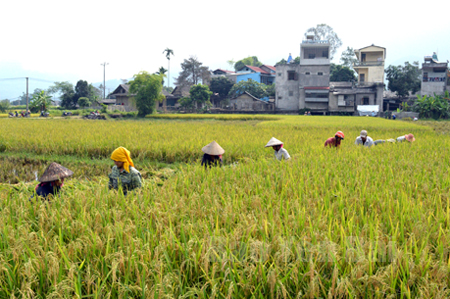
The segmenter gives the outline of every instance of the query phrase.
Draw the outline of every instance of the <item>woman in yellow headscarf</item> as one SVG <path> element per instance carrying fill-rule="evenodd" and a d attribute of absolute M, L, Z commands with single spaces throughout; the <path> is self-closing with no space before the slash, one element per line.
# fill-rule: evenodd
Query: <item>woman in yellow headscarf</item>
<path fill-rule="evenodd" d="M 136 188 L 140 188 L 142 185 L 142 178 L 140 172 L 134 168 L 134 164 L 131 158 L 130 153 L 125 147 L 120 147 L 112 152 L 111 158 L 114 162 L 116 166 L 113 166 L 111 174 L 109 174 L 109 189 L 119 189 L 120 186 L 123 190 L 124 194 Z"/>

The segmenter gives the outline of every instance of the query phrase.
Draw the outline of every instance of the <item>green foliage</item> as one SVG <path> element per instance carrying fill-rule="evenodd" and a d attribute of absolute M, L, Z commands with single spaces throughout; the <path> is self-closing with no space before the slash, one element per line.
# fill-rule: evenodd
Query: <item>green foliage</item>
<path fill-rule="evenodd" d="M 163 55 L 165 53 L 167 59 L 170 60 L 170 56 L 173 55 L 174 55 L 174 53 L 172 49 L 167 48 L 163 51 Z"/>
<path fill-rule="evenodd" d="M 101 109 L 101 113 L 107 113 L 107 107 L 109 107 L 105 104 L 102 103 L 100 104 L 102 108 Z"/>
<path fill-rule="evenodd" d="M 236 62 L 234 66 L 236 72 L 237 71 L 241 69 L 247 65 L 254 66 L 258 67 L 263 65 L 258 59 L 256 56 L 249 56 L 249 57 L 242 59 Z"/>
<path fill-rule="evenodd" d="M 179 99 L 178 102 L 180 105 L 180 107 L 187 109 L 194 109 L 194 102 L 191 98 L 187 97 L 183 97 Z"/>
<path fill-rule="evenodd" d="M 35 113 L 41 111 L 47 111 L 48 108 L 51 104 L 51 96 L 47 95 L 43 89 L 39 94 L 35 94 L 31 100 L 30 103 L 29 108 L 31 112 Z"/>
<path fill-rule="evenodd" d="M 214 93 L 218 93 L 219 95 L 220 100 L 222 100 L 226 98 L 229 92 L 234 84 L 230 80 L 223 76 L 221 76 L 212 79 L 210 85 L 210 90 Z"/>
<path fill-rule="evenodd" d="M 81 97 L 78 99 L 78 103 L 80 107 L 89 107 L 91 104 L 91 102 L 89 98 L 85 97 Z"/>
<path fill-rule="evenodd" d="M 413 106 L 414 111 L 419 112 L 420 117 L 424 118 L 443 119 L 449 118 L 450 114 L 450 107 L 448 99 L 450 94 L 446 91 L 444 96 L 434 94 L 434 97 L 424 95 L 423 97 L 417 96 L 417 100 Z"/>
<path fill-rule="evenodd" d="M 331 70 L 330 81 L 333 82 L 349 82 L 357 79 L 354 72 L 349 68 L 346 66 L 341 65 L 337 65 L 332 63 L 331 66 Z"/>
<path fill-rule="evenodd" d="M 340 60 L 340 63 L 351 70 L 353 70 L 353 64 L 358 61 L 354 52 L 354 49 L 351 47 L 347 47 L 347 49 L 342 52 Z"/>
<path fill-rule="evenodd" d="M 63 81 L 65 82 L 54 82 L 54 85 L 49 87 L 47 91 L 48 94 L 51 95 L 60 94 L 61 102 L 61 106 L 65 109 L 76 109 L 76 105 L 73 101 L 75 95 L 74 88 L 73 84 L 72 84 L 67 81 Z"/>
<path fill-rule="evenodd" d="M 211 105 L 210 100 L 211 95 L 214 94 L 208 89 L 210 88 L 206 85 L 199 84 L 191 86 L 190 91 L 190 97 L 194 103 L 196 103 L 199 107 L 206 103 L 207 107 Z"/>
<path fill-rule="evenodd" d="M 298 56 L 294 58 L 292 62 L 291 60 L 291 64 L 300 64 L 300 57 Z M 287 64 L 287 60 L 283 58 L 284 59 L 282 59 L 278 62 L 274 65 L 278 65 Z"/>
<path fill-rule="evenodd" d="M 266 88 L 267 96 L 271 97 L 275 97 L 276 88 L 275 83 L 273 83 L 269 85 L 266 85 Z"/>
<path fill-rule="evenodd" d="M 342 42 L 338 36 L 334 31 L 333 28 L 328 25 L 324 24 L 319 24 L 315 27 L 312 27 L 308 29 L 305 33 L 305 38 L 310 33 L 314 34 L 314 39 L 317 40 L 328 40 L 328 41 L 330 45 L 330 59 L 333 59 L 334 56 L 340 46 L 342 46 Z"/>
<path fill-rule="evenodd" d="M 0 103 L 0 112 L 6 113 L 10 108 L 10 101 L 6 99 L 5 100 L 1 100 Z"/>
<path fill-rule="evenodd" d="M 409 95 L 409 92 L 415 93 L 420 90 L 421 86 L 421 79 L 420 81 L 421 74 L 418 61 L 411 64 L 406 61 L 404 66 L 394 66 L 390 65 L 386 70 L 386 78 L 388 81 L 388 89 L 392 91 L 397 93 L 397 95 L 401 97 L 405 97 Z"/>
<path fill-rule="evenodd" d="M 250 80 L 241 81 L 235 84 L 234 84 L 229 93 L 229 98 L 234 98 L 242 94 L 246 91 L 252 95 L 260 99 L 268 96 L 268 94 L 266 90 L 267 86 L 267 85 L 258 82 L 250 79 Z"/>
<path fill-rule="evenodd" d="M 167 71 L 167 69 L 165 69 L 165 68 L 161 66 L 158 71 L 158 72 L 155 73 L 155 74 L 163 76 L 161 77 L 163 78 L 168 77 L 165 75 Z M 164 87 L 164 79 L 162 80 L 162 84 Z"/>
<path fill-rule="evenodd" d="M 158 75 L 152 75 L 147 72 L 143 71 L 133 76 L 133 80 L 129 82 L 130 84 L 130 93 L 135 94 L 134 98 L 138 112 L 138 115 L 142 117 L 148 114 L 152 114 L 154 111 L 156 102 L 162 101 L 164 97 L 161 93 L 162 89 L 162 76 Z"/>

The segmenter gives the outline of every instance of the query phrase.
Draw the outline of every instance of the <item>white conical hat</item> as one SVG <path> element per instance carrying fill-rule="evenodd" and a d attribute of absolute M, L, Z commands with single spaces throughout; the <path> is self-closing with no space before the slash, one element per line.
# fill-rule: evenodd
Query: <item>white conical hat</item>
<path fill-rule="evenodd" d="M 212 142 L 202 148 L 202 151 L 207 154 L 212 155 L 221 155 L 225 153 L 225 151 L 216 141 L 212 141 Z"/>
<path fill-rule="evenodd" d="M 273 137 L 272 137 L 266 145 L 265 147 L 270 147 L 278 145 L 282 145 L 284 143 L 279 140 Z"/>

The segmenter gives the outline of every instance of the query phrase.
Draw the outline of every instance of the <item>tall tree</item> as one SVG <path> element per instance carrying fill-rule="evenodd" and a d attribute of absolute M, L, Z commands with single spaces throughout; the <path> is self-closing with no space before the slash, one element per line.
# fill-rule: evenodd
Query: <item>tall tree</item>
<path fill-rule="evenodd" d="M 206 84 L 210 79 L 210 74 L 208 68 L 201 63 L 195 56 L 191 56 L 189 59 L 185 59 L 181 65 L 182 70 L 176 80 L 176 85 L 183 89 L 201 83 Z"/>
<path fill-rule="evenodd" d="M 230 90 L 234 84 L 234 83 L 225 77 L 223 76 L 219 76 L 221 77 L 216 77 L 212 79 L 210 85 L 210 89 L 213 93 L 217 93 L 220 101 L 226 98 Z"/>
<path fill-rule="evenodd" d="M 335 82 L 350 82 L 354 80 L 356 81 L 357 79 L 354 72 L 349 68 L 347 66 L 337 65 L 332 63 L 330 69 L 330 81 Z"/>
<path fill-rule="evenodd" d="M 76 107 L 76 102 L 74 105 L 73 101 L 75 93 L 74 90 L 73 84 L 72 84 L 67 81 L 63 81 L 65 82 L 54 82 L 54 85 L 50 86 L 47 90 L 47 94 L 51 95 L 60 94 L 61 104 L 61 106 L 67 109 L 75 109 Z"/>
<path fill-rule="evenodd" d="M 163 67 L 161 66 L 158 71 L 159 72 L 157 72 L 154 74 L 161 75 L 163 79 L 162 82 L 163 87 L 164 85 L 164 78 L 166 77 L 165 73 L 168 71 Z"/>
<path fill-rule="evenodd" d="M 167 48 L 163 51 L 163 55 L 165 52 L 166 57 L 168 60 L 168 88 L 170 85 L 170 56 L 173 55 L 174 55 L 174 53 L 172 49 Z"/>
<path fill-rule="evenodd" d="M 353 70 L 353 67 L 354 63 L 358 61 L 354 52 L 354 49 L 350 47 L 346 47 L 348 48 L 341 53 L 340 62 L 342 65 L 347 67 L 352 70 Z"/>
<path fill-rule="evenodd" d="M 403 98 L 409 95 L 409 92 L 415 93 L 420 90 L 421 86 L 421 79 L 420 81 L 421 73 L 419 67 L 419 62 L 417 61 L 412 64 L 406 61 L 404 66 L 399 65 L 395 66 L 390 65 L 386 70 L 386 78 L 388 81 L 388 89 L 396 93 L 398 96 Z"/>
<path fill-rule="evenodd" d="M 258 66 L 264 65 L 258 60 L 257 56 L 250 56 L 236 62 L 234 65 L 235 71 L 237 71 L 241 69 L 247 65 L 260 67 Z"/>
<path fill-rule="evenodd" d="M 229 93 L 230 98 L 234 98 L 242 94 L 246 91 L 252 95 L 260 99 L 268 96 L 268 94 L 266 90 L 267 86 L 264 84 L 250 79 L 248 80 L 244 80 L 234 84 Z"/>
<path fill-rule="evenodd" d="M 307 35 L 312 33 L 314 36 L 314 40 L 327 40 L 330 44 L 330 58 L 333 59 L 334 55 L 339 47 L 342 46 L 342 42 L 338 36 L 333 30 L 333 28 L 328 25 L 324 24 L 319 24 L 315 27 L 312 27 L 308 29 L 305 33 L 305 39 Z"/>
<path fill-rule="evenodd" d="M 190 98 L 191 98 L 193 102 L 197 103 L 197 107 L 200 108 L 204 103 L 205 105 L 210 106 L 211 105 L 210 100 L 212 93 L 207 85 L 199 84 L 191 86 L 189 93 L 190 93 Z"/>
<path fill-rule="evenodd" d="M 154 112 L 156 102 L 161 101 L 165 98 L 161 93 L 162 89 L 162 76 L 154 74 L 150 74 L 147 72 L 143 71 L 133 76 L 133 80 L 129 82 L 130 84 L 130 93 L 135 94 L 134 99 L 136 106 L 138 110 L 138 115 L 143 117 Z"/>

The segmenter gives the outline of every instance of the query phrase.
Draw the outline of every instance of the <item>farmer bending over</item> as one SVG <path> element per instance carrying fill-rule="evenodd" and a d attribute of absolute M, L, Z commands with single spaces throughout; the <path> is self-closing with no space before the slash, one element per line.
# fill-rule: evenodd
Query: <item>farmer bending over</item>
<path fill-rule="evenodd" d="M 324 145 L 325 147 L 329 146 L 330 147 L 334 147 L 339 148 L 341 143 L 341 140 L 344 140 L 344 133 L 341 131 L 337 131 L 339 132 L 336 132 L 334 137 L 331 137 L 326 140 Z"/>
<path fill-rule="evenodd" d="M 358 135 L 357 139 L 356 137 L 355 144 L 358 145 L 362 145 L 368 147 L 370 147 L 375 144 L 374 143 L 373 139 L 371 137 L 367 136 L 367 132 L 366 130 L 362 130 L 359 137 Z"/>
<path fill-rule="evenodd" d="M 204 166 L 206 170 L 208 167 L 217 166 L 217 165 L 222 166 L 222 156 L 225 152 L 225 151 L 216 141 L 212 141 L 212 142 L 202 148 L 202 150 L 204 154 L 202 158 L 201 166 Z"/>
<path fill-rule="evenodd" d="M 59 193 L 64 182 L 64 178 L 71 176 L 73 172 L 57 163 L 52 162 L 47 168 L 39 179 L 40 183 L 36 186 L 35 190 L 37 195 L 46 198 L 51 195 L 55 196 Z"/>
<path fill-rule="evenodd" d="M 109 175 L 109 183 L 108 185 L 109 189 L 118 189 L 121 187 L 125 195 L 130 191 L 136 188 L 140 188 L 142 185 L 141 179 L 142 179 L 140 172 L 134 168 L 133 162 L 130 156 L 130 152 L 124 147 L 120 147 L 112 152 L 111 158 L 114 162 L 116 166 L 113 166 L 112 171 Z"/>
<path fill-rule="evenodd" d="M 290 156 L 287 150 L 283 148 L 283 145 L 284 143 L 277 139 L 273 137 L 272 137 L 266 145 L 265 147 L 272 147 L 275 151 L 274 155 L 276 159 L 280 161 L 284 158 L 285 160 L 289 160 L 290 158 Z"/>

